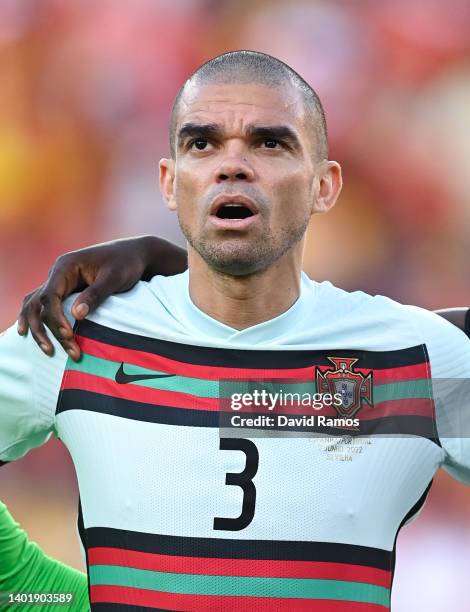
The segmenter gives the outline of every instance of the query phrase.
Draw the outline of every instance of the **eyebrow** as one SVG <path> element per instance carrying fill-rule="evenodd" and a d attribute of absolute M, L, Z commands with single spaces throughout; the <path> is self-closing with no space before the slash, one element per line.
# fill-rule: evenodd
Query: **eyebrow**
<path fill-rule="evenodd" d="M 249 137 L 256 139 L 271 139 L 285 141 L 295 148 L 300 148 L 301 144 L 297 133 L 291 128 L 285 125 L 271 126 L 248 125 L 247 130 Z M 179 131 L 177 140 L 180 143 L 188 138 L 214 138 L 222 133 L 223 129 L 221 125 L 213 123 L 207 124 L 188 123 L 183 125 Z"/>
<path fill-rule="evenodd" d="M 279 140 L 289 142 L 292 147 L 299 148 L 301 146 L 299 138 L 296 132 L 290 127 L 283 125 L 277 126 L 249 126 L 248 131 L 249 135 L 254 138 Z"/>
<path fill-rule="evenodd" d="M 178 133 L 177 141 L 180 142 L 188 138 L 194 137 L 207 138 L 214 137 L 221 133 L 221 126 L 217 124 L 205 124 L 187 123 L 182 126 Z"/>

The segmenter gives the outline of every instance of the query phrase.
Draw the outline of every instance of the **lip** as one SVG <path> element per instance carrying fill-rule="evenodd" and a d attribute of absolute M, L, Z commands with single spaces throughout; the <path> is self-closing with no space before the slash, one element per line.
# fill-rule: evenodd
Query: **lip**
<path fill-rule="evenodd" d="M 222 219 L 212 214 L 209 218 L 213 225 L 220 229 L 233 230 L 240 230 L 245 229 L 257 220 L 259 216 L 258 214 L 253 214 L 252 216 L 242 219 Z"/>
<path fill-rule="evenodd" d="M 258 208 L 253 200 L 241 194 L 220 194 L 213 202 L 210 211 L 210 215 L 216 217 L 218 220 L 217 213 L 224 204 L 234 203 L 238 203 L 242 204 L 248 208 L 252 212 L 254 216 L 258 214 Z"/>
<path fill-rule="evenodd" d="M 241 194 L 220 194 L 213 202 L 210 211 L 210 220 L 218 229 L 233 230 L 240 230 L 245 229 L 257 220 L 258 216 L 258 209 L 254 201 L 247 197 Z M 237 203 L 242 204 L 252 212 L 252 216 L 241 219 L 224 219 L 217 217 L 217 213 L 223 205 L 230 203 Z"/>

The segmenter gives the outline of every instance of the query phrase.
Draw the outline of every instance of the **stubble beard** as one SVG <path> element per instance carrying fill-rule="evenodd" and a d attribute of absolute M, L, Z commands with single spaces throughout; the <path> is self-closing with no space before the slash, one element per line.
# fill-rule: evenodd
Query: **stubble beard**
<path fill-rule="evenodd" d="M 188 242 L 210 268 L 221 274 L 232 276 L 246 276 L 258 273 L 267 269 L 277 262 L 285 253 L 303 238 L 308 227 L 309 219 L 305 219 L 297 225 L 290 225 L 275 233 L 270 230 L 265 231 L 260 239 L 251 241 L 241 238 L 231 238 L 216 240 L 210 240 L 202 234 L 197 235 L 179 219 L 181 229 Z"/>

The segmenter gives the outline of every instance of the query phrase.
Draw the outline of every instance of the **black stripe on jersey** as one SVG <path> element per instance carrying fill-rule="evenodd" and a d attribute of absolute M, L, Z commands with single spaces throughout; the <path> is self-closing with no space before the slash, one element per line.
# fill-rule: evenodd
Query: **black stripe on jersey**
<path fill-rule="evenodd" d="M 235 368 L 269 369 L 298 368 L 316 365 L 321 366 L 333 366 L 327 357 L 355 357 L 359 359 L 354 367 L 369 369 L 381 369 L 420 364 L 428 361 L 424 345 L 389 351 L 363 351 L 355 349 L 307 350 L 268 350 L 217 348 L 190 345 L 150 338 L 112 329 L 88 320 L 84 320 L 75 325 L 75 333 L 105 344 L 156 354 L 171 359 L 191 364 Z"/>
<path fill-rule="evenodd" d="M 433 483 L 433 479 L 432 478 L 422 495 L 419 499 L 408 512 L 403 519 L 400 524 L 397 530 L 395 537 L 391 558 L 392 582 L 391 586 L 392 588 L 395 569 L 396 559 L 396 549 L 397 539 L 399 534 L 402 527 L 418 513 L 424 505 L 428 495 Z"/>
<path fill-rule="evenodd" d="M 467 336 L 470 338 L 470 308 L 469 308 L 466 313 L 465 318 L 465 323 L 464 330 Z"/>
<path fill-rule="evenodd" d="M 353 564 L 372 567 L 390 571 L 391 551 L 364 546 L 334 543 L 299 541 L 252 540 L 213 538 L 200 538 L 162 535 L 107 528 L 92 527 L 87 529 L 87 542 L 89 547 L 109 547 L 158 554 L 208 558 L 316 561 Z"/>
<path fill-rule="evenodd" d="M 326 436 L 403 435 L 422 437 L 432 441 L 440 446 L 440 442 L 434 437 L 436 432 L 434 418 L 410 415 L 382 417 L 377 419 L 360 421 L 358 429 L 335 427 L 327 427 L 323 425 L 308 427 L 303 426 L 257 427 L 252 430 L 247 428 L 230 427 L 229 422 L 234 413 L 196 410 L 143 403 L 82 390 L 66 389 L 62 393 L 60 405 L 57 410 L 57 414 L 72 410 L 82 410 L 140 421 L 179 426 L 223 428 L 225 430 L 237 430 L 237 438 L 242 434 L 246 436 L 252 431 L 302 432 Z M 249 418 L 255 418 L 258 413 L 249 413 Z M 360 420 L 360 412 L 356 415 Z M 296 415 L 286 415 L 291 417 Z"/>
<path fill-rule="evenodd" d="M 79 535 L 86 558 L 86 562 L 87 568 L 89 567 L 88 556 L 88 550 L 87 539 L 86 531 L 84 525 L 81 500 L 79 496 L 78 505 L 77 527 Z M 88 598 L 90 594 L 90 576 L 88 571 L 87 573 L 88 594 Z"/>
<path fill-rule="evenodd" d="M 194 410 L 156 405 L 148 403 L 134 402 L 129 400 L 82 390 L 64 389 L 57 410 L 57 414 L 70 410 L 82 410 L 100 413 L 140 421 L 173 425 L 203 427 L 219 427 L 219 412 Z"/>
<path fill-rule="evenodd" d="M 441 447 L 440 441 L 436 436 L 436 424 L 434 418 L 421 416 L 395 415 L 397 416 L 389 416 L 371 420 L 360 420 L 359 426 L 359 433 L 356 435 L 388 435 L 398 437 L 404 435 L 425 438 Z M 360 411 L 356 416 L 360 419 Z M 342 431 L 344 436 L 346 431 L 344 428 Z"/>

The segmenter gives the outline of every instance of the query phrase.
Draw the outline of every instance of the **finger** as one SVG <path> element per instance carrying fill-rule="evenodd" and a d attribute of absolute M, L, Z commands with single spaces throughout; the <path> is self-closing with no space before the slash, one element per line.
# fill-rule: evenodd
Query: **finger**
<path fill-rule="evenodd" d="M 63 295 L 55 293 L 51 291 L 42 291 L 39 295 L 39 300 L 42 306 L 41 314 L 41 318 L 58 340 L 68 340 L 73 339 L 73 332 L 72 327 L 67 317 L 65 316 L 63 308 Z"/>
<path fill-rule="evenodd" d="M 24 297 L 20 311 L 17 318 L 17 332 L 21 335 L 26 335 L 29 328 L 27 312 L 30 305 L 32 299 L 38 291 L 38 289 L 36 289 Z"/>
<path fill-rule="evenodd" d="M 18 316 L 17 329 L 18 334 L 23 336 L 27 334 L 29 328 L 26 317 L 25 316 L 22 310 Z"/>
<path fill-rule="evenodd" d="M 75 340 L 65 341 L 64 339 L 61 343 L 64 349 L 71 359 L 75 361 L 79 361 L 81 354 L 80 348 Z"/>
<path fill-rule="evenodd" d="M 79 320 L 86 318 L 90 311 L 90 306 L 83 300 L 86 300 L 86 296 L 82 296 L 82 293 L 75 301 L 73 305 L 71 310 L 74 317 Z"/>
<path fill-rule="evenodd" d="M 75 300 L 71 310 L 72 314 L 77 320 L 81 320 L 96 309 L 106 298 L 116 291 L 116 274 L 105 270 L 99 272 L 94 282 L 80 293 Z"/>
<path fill-rule="evenodd" d="M 80 349 L 74 338 L 73 331 L 69 321 L 63 312 L 62 300 L 59 296 L 46 294 L 39 297 L 43 304 L 40 313 L 41 319 L 51 331 L 63 348 L 72 359 L 76 361 L 80 358 Z"/>
<path fill-rule="evenodd" d="M 46 355 L 51 356 L 54 354 L 54 347 L 48 336 L 45 328 L 40 318 L 40 313 L 39 302 L 33 304 L 28 311 L 27 316 L 29 324 L 29 328 L 34 339 L 41 349 Z"/>
<path fill-rule="evenodd" d="M 25 297 L 18 319 L 18 331 L 25 335 L 29 329 L 36 342 L 45 354 L 51 356 L 54 352 L 54 348 L 52 343 L 49 338 L 40 318 L 41 305 L 38 299 L 39 288 L 34 291 Z"/>
<path fill-rule="evenodd" d="M 77 265 L 70 263 L 66 257 L 62 256 L 50 271 L 48 279 L 40 291 L 39 298 L 42 307 L 41 312 L 41 318 L 72 359 L 77 360 L 80 358 L 80 349 L 74 338 L 73 330 L 68 318 L 64 315 L 63 301 L 70 293 L 76 289 L 79 283 L 79 269 Z"/>

